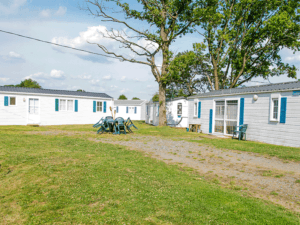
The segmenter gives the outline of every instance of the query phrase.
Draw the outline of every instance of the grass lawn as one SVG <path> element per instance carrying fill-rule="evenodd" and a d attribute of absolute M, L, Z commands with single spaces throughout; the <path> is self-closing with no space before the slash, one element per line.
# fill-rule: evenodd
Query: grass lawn
<path fill-rule="evenodd" d="M 35 128 L 31 127 L 15 126 L 0 127 L 0 220 L 2 224 L 148 224 L 300 224 L 299 214 L 291 212 L 283 208 L 264 201 L 243 196 L 240 192 L 224 189 L 216 185 L 210 184 L 191 171 L 147 157 L 143 153 L 136 151 L 128 151 L 125 147 L 94 142 L 87 140 L 90 136 L 100 137 L 87 132 L 95 130 L 89 125 L 82 126 L 56 126 Z M 140 129 L 137 134 L 158 135 L 169 138 L 172 134 L 179 137 L 192 138 L 199 134 L 188 133 L 177 129 L 150 127 L 138 122 Z M 54 131 L 58 129 L 68 131 L 87 131 L 79 136 L 60 136 L 31 134 L 26 131 Z M 124 138 L 124 136 L 117 136 L 114 138 Z M 203 139 L 205 144 L 209 140 Z M 248 146 L 248 142 L 241 142 Z"/>

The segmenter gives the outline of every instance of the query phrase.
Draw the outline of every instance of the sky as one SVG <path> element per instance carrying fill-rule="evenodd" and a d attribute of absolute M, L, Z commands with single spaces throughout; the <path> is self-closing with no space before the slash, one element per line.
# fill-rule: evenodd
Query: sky
<path fill-rule="evenodd" d="M 149 66 L 124 62 L 118 60 L 62 48 L 51 45 L 7 34 L 0 32 L 0 86 L 10 84 L 19 84 L 23 79 L 31 78 L 39 83 L 45 89 L 72 90 L 82 89 L 91 92 L 103 92 L 115 98 L 122 94 L 126 95 L 128 99 L 135 97 L 142 99 L 150 99 L 158 90 L 158 86 L 152 74 Z M 83 5 L 83 0 L 54 0 L 50 1 L 32 0 L 0 0 L 0 30 L 7 31 L 81 49 L 98 53 L 103 53 L 99 46 L 87 42 L 103 44 L 109 49 L 132 57 L 132 54 L 121 48 L 119 44 L 111 40 L 105 39 L 98 33 L 113 28 L 130 32 L 120 25 L 111 24 L 91 15 L 86 11 L 81 9 Z M 192 43 L 201 42 L 201 37 L 194 34 L 189 34 L 171 44 L 171 51 L 178 52 L 192 49 Z M 293 54 L 289 49 L 284 49 L 281 53 L 284 62 L 293 63 L 299 70 L 300 66 L 300 53 Z M 285 76 L 269 78 L 271 83 L 295 81 Z M 254 85 L 265 84 L 265 80 L 256 78 L 246 85 Z M 146 24 L 140 24 L 135 21 L 129 21 L 130 24 L 134 24 L 142 29 Z M 129 0 L 130 5 L 136 4 L 134 0 Z M 157 59 L 158 65 L 161 60 L 161 55 Z M 296 74 L 300 79 L 300 70 Z M 123 15 L 116 15 L 121 19 Z"/>

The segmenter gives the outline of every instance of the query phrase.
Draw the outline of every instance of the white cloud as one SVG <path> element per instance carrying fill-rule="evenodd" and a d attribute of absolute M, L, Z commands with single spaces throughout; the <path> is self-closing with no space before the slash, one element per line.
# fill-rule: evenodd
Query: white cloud
<path fill-rule="evenodd" d="M 52 17 L 51 16 L 51 10 L 47 9 L 46 10 L 42 10 L 40 13 L 40 16 L 46 18 Z"/>
<path fill-rule="evenodd" d="M 106 80 L 111 80 L 112 78 L 112 76 L 110 75 L 106 76 L 105 76 L 101 79 Z"/>
<path fill-rule="evenodd" d="M 51 77 L 55 79 L 63 79 L 64 77 L 64 72 L 60 70 L 57 70 L 53 69 L 50 73 L 50 77 Z"/>
<path fill-rule="evenodd" d="M 11 79 L 9 78 L 2 77 L 4 78 L 0 77 L 0 81 L 5 82 L 9 80 Z"/>
<path fill-rule="evenodd" d="M 100 81 L 99 79 L 93 79 L 88 82 L 90 83 L 94 86 L 95 86 L 99 85 Z"/>
<path fill-rule="evenodd" d="M 58 10 L 56 11 L 55 15 L 60 16 L 64 16 L 66 14 L 67 10 L 67 8 L 65 7 L 60 6 Z"/>
<path fill-rule="evenodd" d="M 284 59 L 287 61 L 300 61 L 300 55 L 295 55 L 297 56 L 287 57 Z"/>
<path fill-rule="evenodd" d="M 3 55 L 2 58 L 4 61 L 12 63 L 21 63 L 25 62 L 25 59 L 19 54 L 15 52 L 11 51 L 7 54 L 9 55 Z"/>
<path fill-rule="evenodd" d="M 9 1 L 1 1 L 0 4 L 0 13 L 6 15 L 12 14 L 16 14 L 22 6 L 26 4 L 27 0 L 13 0 Z M 8 4 L 5 4 L 6 3 Z"/>
<path fill-rule="evenodd" d="M 12 51 L 11 52 L 10 51 L 8 55 L 10 56 L 8 57 L 17 58 L 21 58 L 21 55 Z"/>
<path fill-rule="evenodd" d="M 39 82 L 44 82 L 45 80 L 54 79 L 65 79 L 64 72 L 59 70 L 54 69 L 49 73 L 51 74 L 49 74 L 42 72 L 38 72 L 25 77 L 24 78 L 24 79 L 28 79 L 39 80 Z"/>
<path fill-rule="evenodd" d="M 84 80 L 89 80 L 93 77 L 90 75 L 78 75 L 76 78 Z"/>
<path fill-rule="evenodd" d="M 121 81 L 125 81 L 126 80 L 126 76 L 122 76 L 121 79 Z"/>

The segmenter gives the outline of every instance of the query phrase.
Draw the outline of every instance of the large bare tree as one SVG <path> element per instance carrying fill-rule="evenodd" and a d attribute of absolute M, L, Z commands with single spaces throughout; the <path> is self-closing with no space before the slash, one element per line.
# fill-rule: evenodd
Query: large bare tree
<path fill-rule="evenodd" d="M 86 0 L 86 5 L 85 9 L 93 16 L 101 18 L 102 21 L 110 22 L 123 25 L 128 31 L 112 29 L 103 34 L 103 37 L 111 39 L 121 44 L 121 48 L 129 49 L 134 55 L 133 57 L 124 54 L 124 52 L 119 53 L 113 50 L 108 49 L 100 43 L 91 43 L 98 45 L 106 54 L 111 55 L 124 61 L 146 65 L 151 68 L 152 73 L 159 85 L 159 126 L 166 126 L 166 108 L 165 104 L 166 92 L 166 86 L 168 82 L 168 72 L 169 60 L 171 56 L 170 47 L 176 38 L 180 37 L 193 30 L 191 29 L 195 22 L 204 15 L 207 8 L 201 1 L 187 0 L 137 0 L 138 5 L 131 3 L 139 9 L 133 9 L 129 4 L 120 0 L 108 0 L 104 1 L 92 0 Z M 142 28 L 141 24 L 134 21 L 137 20 L 144 22 L 149 28 Z M 163 60 L 159 63 L 156 62 L 156 58 L 160 53 Z M 121 13 L 123 13 L 123 20 L 119 19 Z M 110 5 L 114 8 L 109 8 Z"/>

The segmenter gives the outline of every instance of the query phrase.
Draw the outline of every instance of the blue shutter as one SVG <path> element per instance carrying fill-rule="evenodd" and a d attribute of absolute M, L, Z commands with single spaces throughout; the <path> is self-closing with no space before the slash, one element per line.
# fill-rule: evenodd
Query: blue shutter
<path fill-rule="evenodd" d="M 198 118 L 201 118 L 201 102 L 198 102 Z"/>
<path fill-rule="evenodd" d="M 116 108 L 116 113 L 118 113 L 118 105 Z"/>
<path fill-rule="evenodd" d="M 209 123 L 209 133 L 212 133 L 212 129 L 213 119 L 213 111 L 214 110 L 210 109 Z"/>
<path fill-rule="evenodd" d="M 106 113 L 106 101 L 104 101 L 104 113 Z"/>
<path fill-rule="evenodd" d="M 4 106 L 8 106 L 8 96 L 4 96 Z"/>
<path fill-rule="evenodd" d="M 59 111 L 59 99 L 55 99 L 55 111 Z"/>
<path fill-rule="evenodd" d="M 128 107 L 126 107 L 126 112 L 128 115 Z"/>
<path fill-rule="evenodd" d="M 243 125 L 244 123 L 244 98 L 241 98 L 240 101 L 240 116 L 239 125 Z"/>
<path fill-rule="evenodd" d="M 75 112 L 78 112 L 78 100 L 75 100 Z"/>
<path fill-rule="evenodd" d="M 135 107 L 135 114 L 137 114 L 137 107 Z"/>
<path fill-rule="evenodd" d="M 96 110 L 96 101 L 93 101 L 93 111 L 95 114 Z"/>
<path fill-rule="evenodd" d="M 280 118 L 280 123 L 286 123 L 286 116 L 287 102 L 287 98 L 285 97 L 283 98 L 281 98 L 281 103 Z"/>

